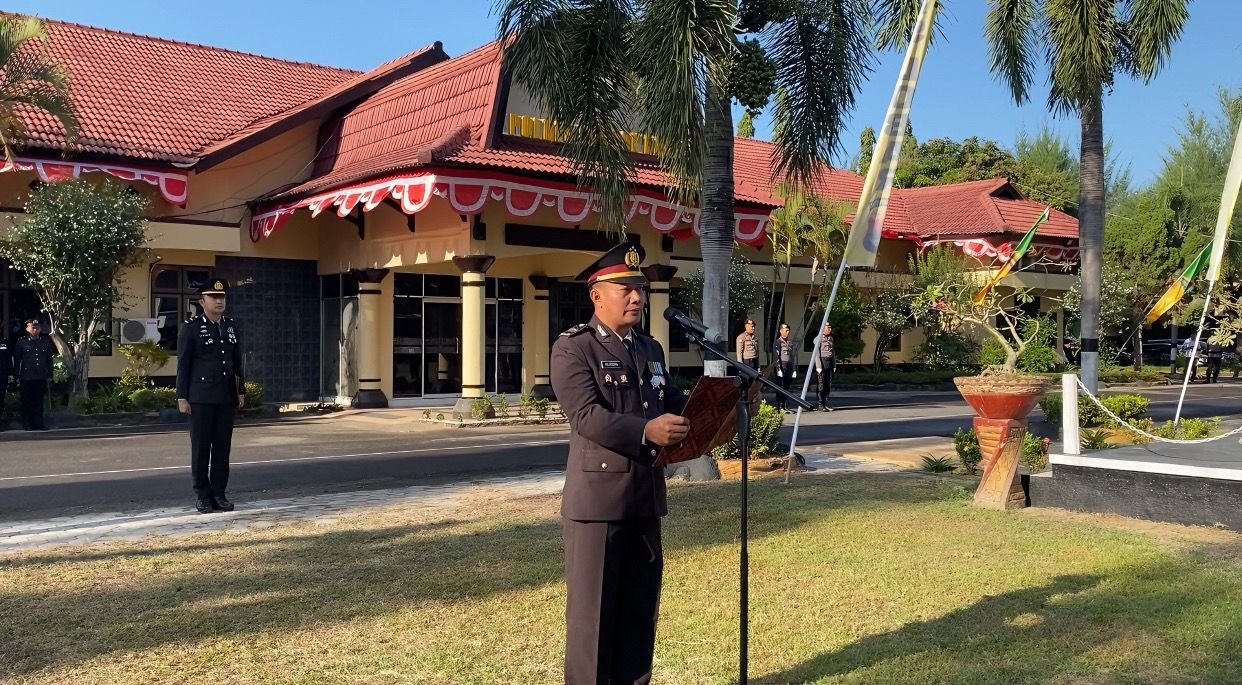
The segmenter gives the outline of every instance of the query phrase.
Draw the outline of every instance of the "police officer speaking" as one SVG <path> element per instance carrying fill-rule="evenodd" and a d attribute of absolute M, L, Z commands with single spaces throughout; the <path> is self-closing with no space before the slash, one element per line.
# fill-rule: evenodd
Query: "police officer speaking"
<path fill-rule="evenodd" d="M 689 432 L 689 420 L 678 415 L 685 405 L 685 396 L 669 383 L 664 352 L 656 341 L 636 330 L 643 316 L 647 281 L 639 269 L 644 254 L 641 246 L 626 243 L 607 252 L 577 277 L 587 281 L 595 314 L 591 321 L 564 332 L 553 345 L 551 356 L 551 383 L 572 430 L 562 505 L 567 590 L 565 676 L 566 684 L 606 683 L 616 685 L 650 682 L 663 563 L 660 520 L 667 512 L 665 481 L 662 469 L 651 466 L 661 447 L 681 442 Z"/>
<path fill-rule="evenodd" d="M 234 320 L 224 315 L 229 284 L 221 278 L 205 282 L 199 289 L 202 314 L 184 322 L 179 335 L 176 391 L 179 410 L 190 416 L 191 452 L 191 469 L 198 513 L 209 513 L 214 510 L 232 511 L 235 507 L 226 497 L 229 474 L 229 459 L 235 412 L 244 404 L 244 377 L 238 327 Z"/>
<path fill-rule="evenodd" d="M 27 334 L 16 342 L 14 353 L 15 375 L 19 383 L 23 428 L 28 431 L 39 431 L 46 430 L 44 419 L 44 400 L 48 383 L 52 376 L 52 358 L 55 352 L 50 339 L 42 334 L 42 323 L 35 319 L 25 321 Z"/>

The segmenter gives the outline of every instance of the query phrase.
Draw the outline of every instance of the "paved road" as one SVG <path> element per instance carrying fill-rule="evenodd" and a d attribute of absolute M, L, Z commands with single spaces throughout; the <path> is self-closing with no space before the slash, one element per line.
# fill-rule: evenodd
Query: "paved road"
<path fill-rule="evenodd" d="M 414 422 L 390 419 L 407 414 L 389 414 L 389 419 L 357 417 L 240 426 L 235 434 L 231 497 L 239 502 L 278 496 L 388 488 L 445 481 L 464 473 L 501 473 L 560 467 L 565 463 L 568 438 L 565 427 L 440 429 Z M 189 504 L 188 441 L 184 429 L 148 428 L 135 431 L 98 429 L 8 436 L 0 444 L 0 521 Z M 799 444 L 808 446 L 879 439 L 947 435 L 969 423 L 972 413 L 955 393 L 840 393 L 838 412 L 806 414 L 800 430 Z M 1188 416 L 1242 414 L 1242 385 L 1192 386 L 1185 411 Z M 1172 417 L 1177 389 L 1147 391 L 1153 402 L 1152 415 L 1159 420 Z M 1051 434 L 1051 427 L 1036 424 L 1035 430 Z M 782 435 L 788 440 L 788 425 Z"/>

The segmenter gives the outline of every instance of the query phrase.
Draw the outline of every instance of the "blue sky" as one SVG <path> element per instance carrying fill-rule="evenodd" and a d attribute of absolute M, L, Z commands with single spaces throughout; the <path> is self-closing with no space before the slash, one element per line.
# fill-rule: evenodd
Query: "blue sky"
<path fill-rule="evenodd" d="M 289 59 L 363 70 L 440 39 L 451 56 L 460 54 L 494 38 L 493 0 L 373 0 L 351 3 L 334 0 L 248 0 L 170 3 L 165 0 L 10 0 L 4 9 L 51 18 L 217 46 Z M 1192 2 L 1190 22 L 1165 71 L 1146 86 L 1128 79 L 1120 81 L 1105 105 L 1105 129 L 1121 162 L 1130 162 L 1136 183 L 1151 181 L 1188 108 L 1214 111 L 1217 87 L 1242 87 L 1242 3 L 1234 0 L 1199 0 Z M 1045 110 L 1042 89 L 1035 103 L 1016 107 L 1004 87 L 990 79 L 982 33 L 986 3 L 981 0 L 947 0 L 948 15 L 942 35 L 928 55 L 911 115 L 917 138 L 982 136 L 1010 145 L 1021 130 L 1033 131 L 1047 121 L 1076 144 L 1079 124 L 1072 118 L 1053 119 Z M 886 55 L 877 65 L 861 95 L 847 133 L 848 153 L 856 152 L 858 132 L 866 125 L 877 126 L 883 120 L 901 55 Z M 767 137 L 771 120 L 761 116 L 758 136 Z"/>

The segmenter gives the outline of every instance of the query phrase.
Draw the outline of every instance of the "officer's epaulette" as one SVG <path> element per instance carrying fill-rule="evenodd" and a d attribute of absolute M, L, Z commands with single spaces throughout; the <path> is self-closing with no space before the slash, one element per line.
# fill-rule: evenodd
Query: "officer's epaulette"
<path fill-rule="evenodd" d="M 589 324 L 579 324 L 559 334 L 563 337 L 567 337 L 576 335 L 589 328 Z"/>

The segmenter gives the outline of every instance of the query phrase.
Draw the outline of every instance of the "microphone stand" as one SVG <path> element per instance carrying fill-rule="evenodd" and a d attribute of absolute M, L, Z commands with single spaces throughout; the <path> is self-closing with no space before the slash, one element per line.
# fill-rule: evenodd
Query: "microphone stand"
<path fill-rule="evenodd" d="M 735 411 L 737 432 L 742 461 L 741 478 L 739 582 L 739 685 L 746 685 L 748 679 L 748 470 L 750 431 L 749 393 L 753 383 L 757 381 L 783 396 L 790 402 L 808 411 L 812 406 L 803 399 L 771 382 L 756 370 L 731 358 L 716 345 L 694 330 L 674 321 L 701 350 L 723 361 L 737 372 L 734 382 L 740 391 Z M 789 459 L 795 458 L 791 452 Z"/>

